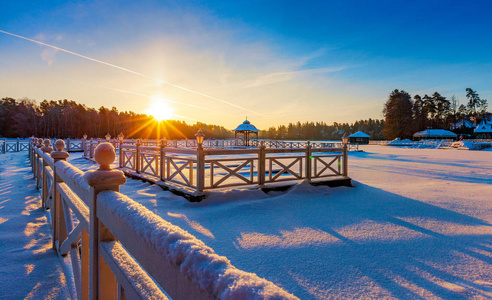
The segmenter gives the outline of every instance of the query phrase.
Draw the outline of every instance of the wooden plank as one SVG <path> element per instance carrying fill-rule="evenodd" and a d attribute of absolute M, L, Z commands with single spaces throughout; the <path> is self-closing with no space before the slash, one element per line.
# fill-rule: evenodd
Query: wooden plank
<path fill-rule="evenodd" d="M 119 285 L 123 288 L 126 299 L 168 299 L 164 292 L 128 253 L 121 245 L 119 242 L 114 241 L 112 242 L 100 242 L 100 252 L 102 257 L 116 277 Z"/>
<path fill-rule="evenodd" d="M 82 232 L 83 226 L 79 222 L 78 226 L 73 229 L 69 234 L 67 239 L 61 244 L 60 249 L 59 251 L 60 255 L 64 256 L 68 254 L 72 246 L 76 244 L 81 240 L 82 236 Z"/>
<path fill-rule="evenodd" d="M 62 183 L 57 183 L 57 187 L 59 192 L 62 196 L 62 197 L 85 229 L 89 232 L 89 218 L 90 214 L 88 206 L 70 189 L 66 183 L 60 182 Z"/>

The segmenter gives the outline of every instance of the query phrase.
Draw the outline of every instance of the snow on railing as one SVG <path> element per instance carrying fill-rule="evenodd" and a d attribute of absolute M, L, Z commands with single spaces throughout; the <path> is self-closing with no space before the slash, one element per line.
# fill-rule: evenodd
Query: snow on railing
<path fill-rule="evenodd" d="M 124 174 L 119 170 L 110 169 L 110 165 L 116 157 L 114 147 L 108 143 L 101 143 L 94 150 L 94 158 L 100 167 L 96 170 L 83 172 L 66 161 L 69 155 L 64 149 L 65 144 L 61 139 L 55 142 L 56 151 L 51 151 L 50 141 L 34 140 L 30 146 L 29 156 L 38 188 L 42 188 L 43 207 L 50 211 L 53 234 L 53 248 L 63 256 L 70 255 L 73 274 L 67 278 L 73 278 L 77 293 L 74 297 L 80 299 L 165 299 L 169 296 L 173 299 L 298 299 L 274 284 L 251 273 L 244 272 L 232 266 L 227 258 L 218 255 L 201 241 L 182 229 L 167 222 L 136 202 L 119 192 L 119 186 L 126 181 Z"/>

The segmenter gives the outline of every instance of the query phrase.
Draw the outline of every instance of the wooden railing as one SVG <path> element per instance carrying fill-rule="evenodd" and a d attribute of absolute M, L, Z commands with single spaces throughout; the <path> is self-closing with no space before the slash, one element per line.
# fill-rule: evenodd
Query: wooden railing
<path fill-rule="evenodd" d="M 0 153 L 30 151 L 31 144 L 35 145 L 44 141 L 41 139 L 36 139 L 36 142 L 33 141 L 33 138 L 29 138 L 29 140 L 20 140 L 19 138 L 15 141 L 0 140 Z M 75 141 L 70 139 L 66 139 L 67 148 L 67 152 L 73 152 L 82 151 L 82 143 L 79 141 Z M 49 141 L 54 141 L 53 139 Z"/>
<path fill-rule="evenodd" d="M 49 140 L 45 140 L 44 145 L 32 143 L 29 154 L 31 164 L 37 187 L 42 189 L 42 207 L 49 210 L 53 236 L 52 246 L 61 256 L 70 255 L 77 294 L 73 296 L 79 299 L 179 299 L 260 299 L 265 297 L 279 299 L 298 299 L 267 280 L 234 268 L 225 257 L 220 257 L 202 242 L 183 230 L 165 221 L 131 199 L 119 192 L 119 186 L 126 181 L 123 171 L 109 169 L 116 156 L 114 149 L 109 143 L 101 143 L 94 151 L 95 160 L 101 165 L 98 170 L 83 172 L 66 161 L 70 154 L 63 151 L 65 143 L 59 139 L 55 144 L 56 151 L 52 151 Z M 179 168 L 177 163 L 172 163 L 170 158 L 169 163 Z M 142 157 L 148 165 L 152 162 Z M 143 153 L 151 150 L 142 148 Z"/>
<path fill-rule="evenodd" d="M 29 150 L 29 141 L 20 140 L 18 137 L 15 141 L 9 141 L 5 140 L 5 139 L 0 141 L 0 153 L 14 152 L 27 151 Z"/>
<path fill-rule="evenodd" d="M 119 168 L 139 174 L 152 176 L 173 187 L 189 189 L 197 193 L 201 193 L 206 190 L 235 186 L 256 185 L 262 186 L 269 183 L 297 180 L 309 180 L 337 176 L 344 177 L 348 176 L 347 146 L 324 148 L 313 148 L 308 141 L 304 148 L 268 148 L 262 144 L 257 148 L 241 149 L 219 149 L 213 148 L 205 149 L 201 147 L 184 149 L 180 148 L 169 148 L 165 142 L 158 147 L 152 146 L 143 146 L 138 141 L 135 145 L 119 144 Z"/>

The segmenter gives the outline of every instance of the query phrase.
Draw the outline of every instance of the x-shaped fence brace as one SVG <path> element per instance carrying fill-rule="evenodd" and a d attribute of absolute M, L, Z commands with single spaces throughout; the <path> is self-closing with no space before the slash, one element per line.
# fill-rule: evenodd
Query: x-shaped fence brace
<path fill-rule="evenodd" d="M 152 163 L 156 162 L 157 165 L 157 159 L 159 154 L 149 153 L 141 153 L 142 170 L 141 171 L 142 173 L 149 169 L 151 170 L 151 174 L 157 176 L 158 176 L 157 172 L 156 171 L 152 165 Z"/>
<path fill-rule="evenodd" d="M 176 176 L 179 174 L 181 178 L 185 181 L 186 185 L 191 186 L 193 182 L 189 182 L 193 180 L 191 175 L 190 180 L 188 180 L 181 170 L 185 169 L 189 165 L 191 170 L 193 168 L 192 161 L 188 161 L 183 164 L 179 167 L 177 165 L 174 160 L 177 159 L 179 160 L 179 158 L 173 158 L 168 156 L 167 158 L 168 164 L 168 170 L 167 174 L 168 174 L 167 180 L 171 180 Z M 170 175 L 170 164 L 172 165 L 175 170 L 175 172 Z"/>
<path fill-rule="evenodd" d="M 126 167 L 130 168 L 134 168 L 134 162 L 133 160 L 135 156 L 135 152 L 129 151 L 125 151 L 124 154 L 123 166 Z"/>
<path fill-rule="evenodd" d="M 252 174 L 254 166 L 253 159 L 247 159 L 247 160 L 238 166 L 233 169 L 232 169 L 227 166 L 222 164 L 217 161 L 211 161 L 210 163 L 211 177 L 211 184 L 212 188 L 216 188 L 220 186 L 220 184 L 232 176 L 234 176 L 248 184 L 252 184 L 253 182 Z M 215 165 L 228 172 L 229 173 L 225 175 L 220 179 L 214 183 L 213 178 L 213 171 L 214 165 Z M 240 170 L 247 166 L 248 165 L 250 165 L 250 179 L 249 179 L 238 173 Z"/>
<path fill-rule="evenodd" d="M 295 178 L 300 179 L 302 178 L 302 157 L 298 157 L 296 158 L 288 165 L 287 166 L 280 162 L 278 158 L 266 158 L 270 160 L 269 177 L 269 181 L 273 182 L 277 180 L 280 176 L 286 172 L 294 176 Z M 274 163 L 281 167 L 282 169 L 276 175 L 272 177 L 272 167 L 273 163 Z M 298 162 L 299 162 L 299 174 L 292 170 L 291 168 Z"/>
<path fill-rule="evenodd" d="M 322 177 L 321 175 L 327 170 L 331 170 L 334 174 L 327 175 L 323 176 L 323 177 L 341 175 L 340 168 L 340 157 L 341 156 L 337 155 L 329 162 L 325 162 L 322 158 L 323 157 L 314 156 L 314 164 L 315 178 L 320 177 Z M 320 162 L 320 163 L 325 166 L 319 171 L 317 169 L 317 163 Z M 337 164 L 338 170 L 335 170 L 332 166 L 335 161 L 339 163 Z"/>

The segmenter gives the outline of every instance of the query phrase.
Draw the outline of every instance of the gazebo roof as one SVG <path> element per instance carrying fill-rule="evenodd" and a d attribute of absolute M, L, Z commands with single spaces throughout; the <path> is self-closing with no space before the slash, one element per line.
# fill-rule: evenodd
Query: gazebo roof
<path fill-rule="evenodd" d="M 365 133 L 361 131 L 359 131 L 349 136 L 350 139 L 350 137 L 357 138 L 370 138 L 370 136 Z"/>
<path fill-rule="evenodd" d="M 232 131 L 244 131 L 255 132 L 259 132 L 260 130 L 258 129 L 247 120 L 246 120 L 235 129 Z"/>

